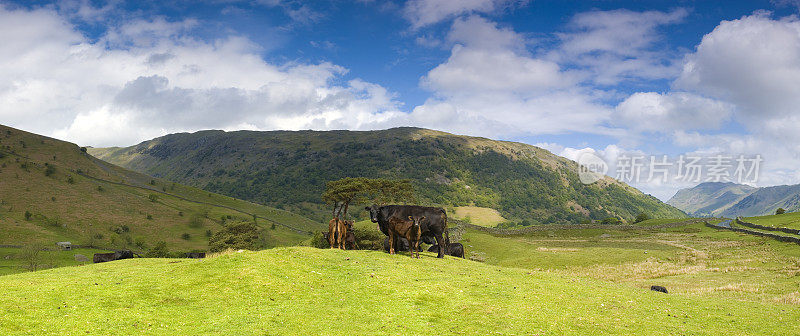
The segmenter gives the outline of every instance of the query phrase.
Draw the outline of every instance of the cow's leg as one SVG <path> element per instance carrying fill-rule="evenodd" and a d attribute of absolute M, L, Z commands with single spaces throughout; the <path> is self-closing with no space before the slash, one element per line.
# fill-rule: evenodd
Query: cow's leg
<path fill-rule="evenodd" d="M 389 253 L 391 254 L 395 254 L 395 241 L 394 236 L 395 236 L 394 232 L 390 230 L 389 239 L 389 249 L 390 249 Z"/>
<path fill-rule="evenodd" d="M 346 225 L 342 225 L 342 229 L 340 231 L 340 240 L 341 248 L 344 250 L 346 250 L 346 245 L 345 238 L 346 240 L 347 229 Z"/>
<path fill-rule="evenodd" d="M 443 258 L 445 253 L 445 246 L 446 246 L 442 233 L 435 233 L 435 239 L 439 248 L 437 258 Z"/>

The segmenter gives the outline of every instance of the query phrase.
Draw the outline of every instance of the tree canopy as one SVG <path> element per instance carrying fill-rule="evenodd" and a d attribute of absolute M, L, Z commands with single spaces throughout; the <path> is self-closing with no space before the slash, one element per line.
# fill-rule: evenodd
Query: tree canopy
<path fill-rule="evenodd" d="M 334 217 L 339 217 L 346 218 L 347 214 L 347 210 L 350 204 L 361 204 L 369 202 L 377 204 L 386 204 L 394 202 L 412 202 L 415 200 L 413 187 L 410 180 L 394 180 L 379 178 L 373 179 L 360 177 L 354 178 L 349 177 L 338 180 L 327 182 L 325 190 L 322 195 L 322 199 L 326 204 L 333 205 L 333 213 Z"/>

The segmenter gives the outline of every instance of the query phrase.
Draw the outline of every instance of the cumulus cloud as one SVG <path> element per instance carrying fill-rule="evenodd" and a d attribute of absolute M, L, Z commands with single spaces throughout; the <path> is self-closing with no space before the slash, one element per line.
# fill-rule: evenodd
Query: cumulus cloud
<path fill-rule="evenodd" d="M 575 15 L 567 25 L 567 32 L 557 34 L 561 42 L 560 47 L 551 56 L 561 62 L 573 64 L 591 72 L 593 81 L 598 84 L 609 85 L 618 83 L 622 80 L 672 78 L 679 70 L 674 63 L 673 54 L 665 49 L 655 49 L 656 43 L 663 40 L 658 32 L 658 27 L 677 23 L 683 20 L 688 13 L 686 9 L 681 8 L 668 12 L 653 11 L 637 12 L 624 9 L 608 11 L 591 11 Z"/>
<path fill-rule="evenodd" d="M 461 0 L 457 1 L 445 0 L 408 0 L 403 10 L 405 18 L 411 23 L 413 29 L 417 29 L 462 15 L 473 13 L 489 13 L 501 10 L 509 7 L 526 4 L 528 0 Z"/>
<path fill-rule="evenodd" d="M 465 19 L 456 19 L 446 39 L 453 45 L 450 58 L 430 71 L 421 81 L 422 86 L 432 91 L 435 95 L 423 105 L 415 108 L 411 115 L 412 119 L 422 126 L 489 136 L 524 134 L 558 133 L 570 131 L 595 132 L 608 131 L 601 125 L 610 115 L 610 109 L 597 102 L 596 92 L 579 87 L 574 74 L 564 70 L 556 63 L 533 56 L 526 49 L 526 40 L 511 29 L 503 28 L 481 17 L 473 16 Z M 426 115 L 431 114 L 439 114 L 434 118 Z"/>
<path fill-rule="evenodd" d="M 724 102 L 684 92 L 672 92 L 663 94 L 652 92 L 640 92 L 630 96 L 620 103 L 615 110 L 615 121 L 634 130 L 652 132 L 670 132 L 674 130 L 717 129 L 728 120 L 734 107 Z"/>
<path fill-rule="evenodd" d="M 0 115 L 6 124 L 88 145 L 119 145 L 130 144 L 169 132 L 214 128 L 301 129 L 362 128 L 397 114 L 398 103 L 390 92 L 380 86 L 358 80 L 340 82 L 347 69 L 329 63 L 270 65 L 259 56 L 260 48 L 245 38 L 236 35 L 212 41 L 197 40 L 188 33 L 196 23 L 190 20 L 175 22 L 160 19 L 131 21 L 115 27 L 95 42 L 88 40 L 57 12 L 48 9 L 10 10 L 0 7 L 0 38 L 5 42 L 0 51 L 0 77 L 5 79 L 0 86 Z"/>

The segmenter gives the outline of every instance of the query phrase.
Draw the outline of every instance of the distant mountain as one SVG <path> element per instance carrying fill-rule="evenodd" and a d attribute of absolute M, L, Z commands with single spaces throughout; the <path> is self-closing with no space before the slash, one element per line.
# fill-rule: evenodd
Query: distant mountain
<path fill-rule="evenodd" d="M 787 185 L 757 188 L 729 182 L 725 183 L 717 182 L 706 182 L 694 187 L 680 190 L 667 202 L 693 216 L 721 216 L 725 217 L 748 216 L 755 216 L 773 214 L 778 207 L 791 211 L 800 210 L 800 185 Z"/>
<path fill-rule="evenodd" d="M 239 209 L 287 224 L 300 230 L 279 226 L 274 229 L 263 219 L 258 220 L 263 227 L 267 246 L 294 245 L 308 239 L 306 232 L 321 229 L 323 224 L 289 212 L 209 192 L 137 173 L 94 158 L 77 145 L 0 125 L 0 244 L 7 245 L 41 244 L 51 248 L 59 241 L 70 241 L 74 244 L 91 245 L 108 248 L 129 248 L 142 251 L 163 240 L 172 251 L 204 250 L 208 248 L 207 231 L 217 232 L 226 218 L 252 220 L 252 216 L 213 204 Z"/>
<path fill-rule="evenodd" d="M 356 176 L 411 179 L 416 187 L 420 203 L 453 206 L 471 205 L 499 210 L 505 218 L 514 222 L 535 223 L 573 222 L 616 216 L 630 220 L 640 213 L 646 213 L 653 217 L 685 217 L 681 211 L 614 179 L 606 178 L 591 185 L 581 184 L 577 174 L 577 163 L 531 145 L 464 136 L 424 129 L 406 127 L 377 131 L 239 131 L 235 132 L 205 131 L 167 135 L 128 148 L 104 148 L 90 149 L 90 153 L 102 159 L 130 169 L 235 197 L 286 208 L 307 215 L 314 212 L 323 217 L 320 195 L 327 181 Z"/>
<path fill-rule="evenodd" d="M 740 201 L 751 193 L 757 188 L 730 182 L 707 182 L 696 185 L 694 188 L 681 189 L 666 203 L 674 206 L 690 215 L 699 217 L 710 216 L 719 216 L 726 210 Z"/>

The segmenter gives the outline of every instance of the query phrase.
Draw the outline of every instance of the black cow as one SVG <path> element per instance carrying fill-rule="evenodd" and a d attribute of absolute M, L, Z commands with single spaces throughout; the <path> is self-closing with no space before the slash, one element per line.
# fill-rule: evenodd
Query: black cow
<path fill-rule="evenodd" d="M 668 293 L 667 289 L 665 287 L 661 286 L 654 285 L 650 287 L 651 292 L 652 291 L 655 291 L 664 293 Z"/>
<path fill-rule="evenodd" d="M 425 220 L 420 223 L 423 237 L 421 241 L 429 241 L 429 237 L 435 238 L 437 244 L 440 246 L 446 245 L 449 240 L 449 236 L 447 230 L 447 216 L 444 208 L 434 207 L 428 207 L 412 205 L 390 205 L 382 206 L 372 205 L 374 206 L 364 208 L 370 212 L 371 221 L 378 224 L 380 231 L 385 235 L 389 235 L 388 223 L 389 219 L 393 217 L 406 220 L 409 217 L 420 218 L 425 216 Z M 445 252 L 443 248 L 440 248 L 437 257 L 443 258 Z M 400 242 L 399 237 L 395 237 L 395 241 Z M 398 246 L 395 246 L 395 250 L 399 250 Z"/>
<path fill-rule="evenodd" d="M 201 258 L 205 258 L 206 254 L 205 252 L 188 252 L 190 253 L 186 253 L 186 258 L 193 258 L 197 259 Z"/>
<path fill-rule="evenodd" d="M 395 249 L 395 251 L 399 252 L 403 252 L 411 250 L 410 249 L 410 245 L 407 239 L 403 237 L 400 237 L 400 242 L 396 244 Z M 389 252 L 390 250 L 389 238 L 388 237 L 384 239 L 383 243 L 383 247 L 385 252 Z"/>
<path fill-rule="evenodd" d="M 446 253 L 448 255 L 456 257 L 465 258 L 464 253 L 464 248 L 462 244 L 460 243 L 450 243 L 448 246 Z M 436 245 L 432 245 L 428 250 L 428 252 L 433 252 L 438 251 L 438 246 Z"/>
<path fill-rule="evenodd" d="M 98 263 L 118 260 L 123 259 L 127 259 L 134 258 L 135 253 L 129 250 L 122 250 L 109 253 L 98 253 L 94 254 L 93 259 L 93 263 Z"/>

